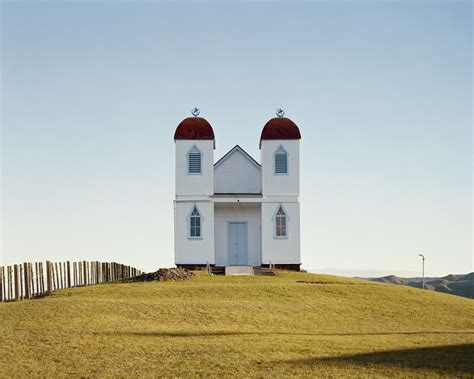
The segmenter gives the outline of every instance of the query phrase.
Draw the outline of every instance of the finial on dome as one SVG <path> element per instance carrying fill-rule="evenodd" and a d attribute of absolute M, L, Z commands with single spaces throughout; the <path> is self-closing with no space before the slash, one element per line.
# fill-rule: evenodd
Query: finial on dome
<path fill-rule="evenodd" d="M 283 109 L 279 108 L 276 111 L 276 115 L 281 118 L 282 117 L 284 116 L 285 112 Z"/>
<path fill-rule="evenodd" d="M 200 112 L 199 108 L 195 107 L 194 108 L 191 112 L 194 117 L 197 117 L 200 113 Z"/>

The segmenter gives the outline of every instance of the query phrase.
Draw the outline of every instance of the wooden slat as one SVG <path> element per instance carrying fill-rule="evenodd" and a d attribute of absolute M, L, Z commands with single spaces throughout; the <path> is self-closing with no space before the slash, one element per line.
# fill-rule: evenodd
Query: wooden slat
<path fill-rule="evenodd" d="M 0 302 L 3 302 L 4 300 L 4 295 L 3 291 L 4 287 L 4 279 L 3 270 L 3 266 L 0 266 Z"/>
<path fill-rule="evenodd" d="M 29 277 L 30 295 L 31 299 L 34 295 L 34 281 L 33 274 L 32 263 L 28 263 Z"/>
<path fill-rule="evenodd" d="M 51 263 L 50 261 L 46 261 L 46 276 L 47 288 L 47 292 L 52 292 L 52 278 L 51 267 Z"/>
<path fill-rule="evenodd" d="M 14 280 L 15 296 L 15 300 L 20 300 L 20 285 L 19 280 L 20 282 L 19 268 L 17 264 L 15 264 L 14 267 Z"/>
<path fill-rule="evenodd" d="M 86 269 L 87 271 L 86 265 L 86 261 L 83 261 L 82 264 L 82 269 L 83 281 L 83 285 L 87 285 L 87 274 Z"/>
<path fill-rule="evenodd" d="M 70 266 L 70 262 L 68 261 L 66 262 L 67 272 L 67 287 L 70 288 L 71 286 L 71 277 Z"/>
<path fill-rule="evenodd" d="M 28 267 L 28 263 L 24 262 L 26 263 L 23 263 L 23 273 L 24 285 L 25 293 L 24 297 L 25 299 L 29 299 L 30 298 L 29 287 L 29 282 L 28 275 L 29 277 Z"/>

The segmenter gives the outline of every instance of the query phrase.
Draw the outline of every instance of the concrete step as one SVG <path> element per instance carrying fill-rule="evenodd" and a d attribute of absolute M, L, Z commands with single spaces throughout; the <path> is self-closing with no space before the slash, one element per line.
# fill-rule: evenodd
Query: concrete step
<path fill-rule="evenodd" d="M 240 276 L 247 275 L 254 275 L 253 267 L 249 266 L 226 266 L 225 269 L 225 275 L 227 276 L 231 276 L 242 275 Z"/>

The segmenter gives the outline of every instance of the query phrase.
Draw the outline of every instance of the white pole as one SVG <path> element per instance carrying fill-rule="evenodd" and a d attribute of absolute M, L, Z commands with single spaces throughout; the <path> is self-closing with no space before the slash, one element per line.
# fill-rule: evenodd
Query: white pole
<path fill-rule="evenodd" d="M 423 254 L 419 254 L 420 257 L 422 257 L 422 288 L 424 291 L 425 287 L 424 270 L 424 266 L 425 258 Z"/>

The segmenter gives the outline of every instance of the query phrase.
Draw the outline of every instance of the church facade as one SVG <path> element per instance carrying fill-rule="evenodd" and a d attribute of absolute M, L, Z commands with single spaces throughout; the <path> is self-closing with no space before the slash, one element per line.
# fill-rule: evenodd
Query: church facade
<path fill-rule="evenodd" d="M 260 138 L 260 162 L 258 162 L 237 145 L 215 163 L 214 160 L 215 137 L 213 128 L 207 120 L 197 116 L 184 119 L 178 126 L 174 134 L 175 146 L 175 180 L 174 223 L 175 265 L 192 268 L 207 266 L 255 266 L 299 270 L 301 264 L 300 251 L 300 218 L 299 185 L 300 181 L 299 152 L 301 135 L 298 126 L 280 112 L 278 117 L 269 120 L 263 128 Z"/>

